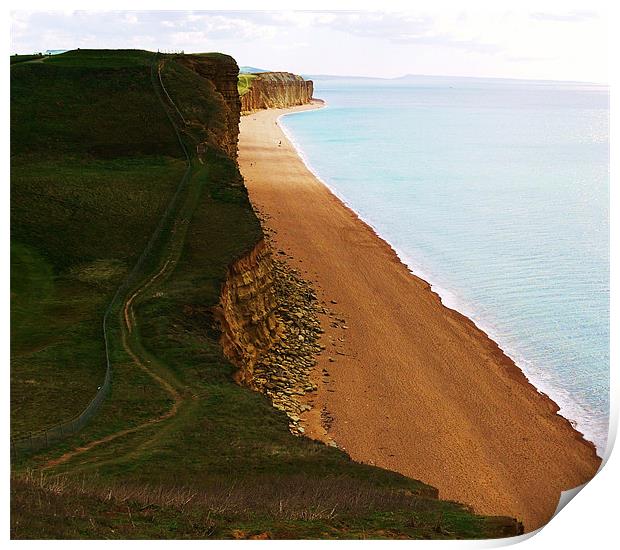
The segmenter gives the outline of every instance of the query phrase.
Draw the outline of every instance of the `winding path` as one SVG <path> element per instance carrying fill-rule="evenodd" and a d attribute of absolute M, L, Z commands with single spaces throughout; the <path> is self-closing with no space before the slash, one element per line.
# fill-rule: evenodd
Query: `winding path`
<path fill-rule="evenodd" d="M 177 388 L 171 383 L 148 366 L 152 361 L 141 356 L 141 352 L 132 340 L 132 334 L 137 324 L 134 308 L 135 303 L 156 283 L 164 280 L 175 268 L 184 243 L 184 238 L 171 240 L 163 246 L 167 253 L 167 258 L 158 272 L 132 292 L 125 300 L 122 307 L 121 338 L 123 347 L 135 365 L 147 374 L 168 393 L 172 401 L 172 405 L 168 411 L 139 425 L 123 429 L 73 449 L 58 457 L 50 460 L 43 465 L 42 470 L 49 470 L 67 462 L 77 456 L 87 452 L 94 448 L 130 434 L 135 433 L 174 417 L 185 400 L 181 387 Z M 188 178 L 191 170 L 191 159 L 181 137 L 180 132 L 173 119 L 168 112 L 165 104 L 154 84 L 154 89 L 174 129 L 188 164 L 188 168 L 182 179 Z M 172 106 L 185 122 L 178 108 L 164 86 L 161 76 L 163 61 L 158 64 L 158 81 L 165 96 Z M 186 217 L 177 216 L 172 233 L 183 236 L 184 232 L 178 230 L 177 225 L 187 226 L 190 220 Z M 176 200 L 177 191 L 172 201 Z"/>

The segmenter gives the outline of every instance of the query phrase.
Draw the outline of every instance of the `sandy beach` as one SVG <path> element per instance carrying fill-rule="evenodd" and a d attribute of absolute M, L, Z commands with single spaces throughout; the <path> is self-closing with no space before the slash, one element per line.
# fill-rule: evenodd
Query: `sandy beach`
<path fill-rule="evenodd" d="M 593 476 L 601 463 L 593 447 L 557 411 L 557 405 L 534 388 L 516 366 L 489 337 L 464 316 L 444 306 L 426 282 L 410 273 L 390 247 L 310 173 L 276 121 L 283 113 L 321 107 L 317 104 L 290 109 L 270 109 L 242 117 L 238 160 L 254 206 L 267 217 L 266 227 L 273 229 L 274 248 L 291 256 L 290 263 L 315 285 L 319 297 L 334 314 L 321 318 L 326 349 L 320 356 L 313 378 L 320 388 L 310 401 L 313 407 L 303 418 L 309 436 L 326 441 L 333 440 L 356 460 L 393 470 L 438 487 L 441 497 L 466 503 L 482 514 L 516 516 L 529 532 L 545 524 L 554 513 L 561 491 L 583 484 Z"/>

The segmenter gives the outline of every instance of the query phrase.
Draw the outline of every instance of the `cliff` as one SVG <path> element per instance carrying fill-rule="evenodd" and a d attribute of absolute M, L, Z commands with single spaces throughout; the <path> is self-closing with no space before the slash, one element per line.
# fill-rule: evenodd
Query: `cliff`
<path fill-rule="evenodd" d="M 255 74 L 247 91 L 241 98 L 241 112 L 246 113 L 261 109 L 290 107 L 309 103 L 313 95 L 313 82 L 304 80 L 301 76 L 286 72 L 268 72 Z"/>
<path fill-rule="evenodd" d="M 197 126 L 201 123 L 196 121 L 202 120 L 203 124 L 199 129 L 203 139 L 206 135 L 208 139 L 203 142 L 203 149 L 207 144 L 216 145 L 235 161 L 237 157 L 237 148 L 239 128 L 239 121 L 241 106 L 236 83 L 237 81 L 238 67 L 234 59 L 229 56 L 218 54 L 194 54 L 178 56 L 174 59 L 180 66 L 185 67 L 201 77 L 201 85 L 211 89 L 201 93 L 200 88 L 188 89 L 195 96 L 179 99 L 177 94 L 177 100 L 185 106 L 184 116 L 186 124 Z M 218 112 L 218 117 L 206 116 L 198 116 L 195 110 L 201 99 L 205 101 L 205 113 Z M 179 78 L 180 74 L 171 74 L 169 81 Z M 170 72 L 174 71 L 174 67 L 169 67 Z"/>
<path fill-rule="evenodd" d="M 234 262 L 229 266 L 226 280 L 222 287 L 219 305 L 215 309 L 215 316 L 221 328 L 221 344 L 225 355 L 240 369 L 236 372 L 235 381 L 254 388 L 254 368 L 260 356 L 274 344 L 283 330 L 282 324 L 275 315 L 276 303 L 274 285 L 273 262 L 269 248 L 262 239 L 249 253 Z"/>
<path fill-rule="evenodd" d="M 283 261 L 273 258 L 269 243 L 262 239 L 251 251 L 235 261 L 229 267 L 226 280 L 222 287 L 218 306 L 213 311 L 221 332 L 220 343 L 225 355 L 237 368 L 234 378 L 239 383 L 268 396 L 275 408 L 287 414 L 290 432 L 303 435 L 304 429 L 300 422 L 300 415 L 311 408 L 302 397 L 317 390 L 317 384 L 312 381 L 310 375 L 316 364 L 315 356 L 325 348 L 318 342 L 323 332 L 317 314 L 327 312 L 318 302 L 311 284 L 301 278 L 298 272 Z"/>

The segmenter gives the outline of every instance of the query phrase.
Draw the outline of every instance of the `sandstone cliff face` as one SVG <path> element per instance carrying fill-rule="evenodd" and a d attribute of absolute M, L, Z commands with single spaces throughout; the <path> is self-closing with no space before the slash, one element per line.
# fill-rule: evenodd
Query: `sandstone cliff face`
<path fill-rule="evenodd" d="M 212 141 L 224 150 L 236 162 L 239 127 L 241 105 L 237 87 L 237 77 L 239 70 L 237 63 L 232 57 L 224 55 L 215 55 L 187 55 L 179 56 L 176 60 L 181 64 L 195 72 L 213 85 L 222 98 L 224 106 L 222 119 L 218 125 L 212 125 L 206 130 L 211 136 Z"/>
<path fill-rule="evenodd" d="M 269 72 L 267 73 L 259 73 L 252 81 L 248 92 L 241 97 L 241 112 L 246 113 L 261 109 L 290 107 L 309 103 L 313 94 L 313 82 L 304 80 L 301 76 L 286 72 Z"/>
<path fill-rule="evenodd" d="M 275 315 L 276 299 L 273 278 L 273 262 L 269 248 L 262 239 L 250 252 L 229 266 L 227 277 L 222 289 L 219 304 L 214 313 L 222 331 L 221 340 L 224 353 L 239 368 L 235 377 L 237 382 L 254 388 L 254 368 L 260 356 L 276 342 L 283 330 L 283 326 Z"/>

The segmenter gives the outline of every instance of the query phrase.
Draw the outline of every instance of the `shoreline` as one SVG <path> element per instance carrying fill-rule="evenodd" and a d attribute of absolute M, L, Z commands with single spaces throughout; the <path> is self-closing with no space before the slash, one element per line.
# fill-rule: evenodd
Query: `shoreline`
<path fill-rule="evenodd" d="M 508 350 L 500 344 L 498 340 L 493 334 L 493 328 L 487 325 L 473 313 L 467 311 L 467 306 L 459 302 L 458 297 L 451 292 L 431 282 L 432 278 L 402 251 L 392 245 L 387 238 L 382 235 L 380 230 L 354 208 L 348 200 L 319 175 L 308 159 L 303 150 L 288 128 L 281 124 L 280 120 L 299 111 L 297 107 L 283 113 L 277 117 L 277 122 L 286 137 L 292 145 L 309 172 L 321 183 L 348 209 L 364 224 L 370 228 L 377 238 L 384 242 L 394 253 L 402 264 L 415 277 L 428 284 L 431 292 L 435 293 L 443 306 L 463 316 L 488 337 L 515 365 L 539 394 L 552 401 L 557 410 L 558 415 L 569 422 L 572 428 L 576 430 L 586 442 L 592 444 L 598 457 L 602 459 L 606 452 L 606 448 L 599 448 L 594 441 L 579 424 L 578 415 L 573 415 L 568 411 L 581 408 L 576 404 L 562 404 L 563 399 L 557 395 L 563 390 L 549 386 L 543 380 L 536 380 L 535 366 L 530 366 L 530 362 L 513 350 Z M 328 106 L 327 102 L 319 99 L 313 101 L 317 108 L 324 108 Z M 609 436 L 605 435 L 607 441 Z"/>
<path fill-rule="evenodd" d="M 524 373 L 474 321 L 444 304 L 439 294 L 404 263 L 398 252 L 314 173 L 277 120 L 286 114 L 317 108 L 313 105 L 253 113 L 242 118 L 239 161 L 253 204 L 272 218 L 269 227 L 276 230 L 275 241 L 303 267 L 313 269 L 320 297 L 340 310 L 347 324 L 321 319 L 332 345 L 321 356 L 314 375 L 320 391 L 308 401 L 314 408 L 304 416 L 309 436 L 326 441 L 332 439 L 356 460 L 395 470 L 438 487 L 441 496 L 470 504 L 480 513 L 518 517 L 530 531 L 544 524 L 553 514 L 560 491 L 579 485 L 593 477 L 599 463 L 595 447 L 559 413 L 559 406 L 529 381 Z M 357 255 L 348 249 L 347 237 L 358 247 Z M 359 414 L 364 405 L 371 411 L 363 417 Z M 374 334 L 379 341 L 368 342 L 367 334 Z M 298 193 L 282 186 L 289 181 Z M 358 252 L 369 252 L 362 262 Z M 308 205 L 317 218 L 308 215 Z M 345 285 L 357 287 L 352 293 Z M 285 137 L 278 146 L 276 137 Z"/>
<path fill-rule="evenodd" d="M 280 115 L 277 119 L 278 124 L 308 170 L 320 182 L 363 224 L 369 228 L 376 238 L 383 242 L 393 253 L 401 264 L 409 271 L 411 275 L 426 285 L 431 293 L 435 294 L 442 306 L 461 316 L 489 339 L 498 349 L 500 353 L 508 358 L 525 378 L 527 383 L 540 395 L 551 402 L 551 407 L 559 417 L 568 422 L 572 428 L 585 443 L 592 445 L 598 457 L 602 459 L 602 455 L 594 442 L 587 438 L 584 432 L 580 431 L 575 425 L 577 421 L 562 414 L 562 408 L 551 395 L 548 391 L 541 389 L 540 385 L 530 379 L 526 371 L 511 354 L 506 351 L 489 333 L 486 327 L 484 327 L 471 316 L 460 310 L 457 305 L 448 305 L 445 295 L 449 291 L 443 291 L 435 285 L 406 259 L 404 254 L 391 244 L 370 221 L 366 219 L 335 189 L 321 177 L 312 166 L 300 146 L 295 140 L 289 130 L 279 123 L 284 117 L 297 113 L 298 109 L 292 109 Z M 321 99 L 312 101 L 317 104 L 317 109 L 326 107 L 327 103 Z"/>

